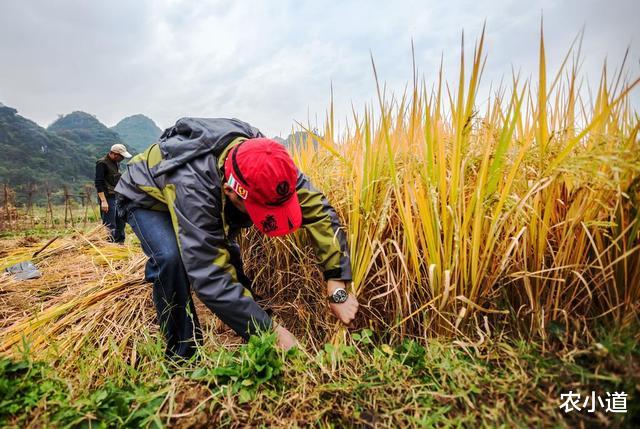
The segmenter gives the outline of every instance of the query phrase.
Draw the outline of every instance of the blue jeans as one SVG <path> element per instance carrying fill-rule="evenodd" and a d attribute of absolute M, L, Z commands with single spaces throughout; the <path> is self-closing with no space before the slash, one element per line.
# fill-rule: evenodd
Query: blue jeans
<path fill-rule="evenodd" d="M 125 239 L 125 222 L 120 215 L 118 216 L 115 197 L 106 197 L 109 208 L 107 213 L 100 210 L 101 217 L 103 224 L 110 230 L 110 239 L 117 243 L 123 243 Z"/>
<path fill-rule="evenodd" d="M 190 285 L 180 254 L 175 234 L 169 213 L 139 208 L 134 208 L 128 212 L 128 222 L 139 239 L 143 250 L 148 257 L 145 272 L 145 279 L 153 283 L 153 300 L 161 330 L 167 342 L 166 355 L 170 358 L 180 357 L 188 360 L 195 352 L 197 343 L 201 341 L 202 335 L 194 304 L 191 298 Z"/>

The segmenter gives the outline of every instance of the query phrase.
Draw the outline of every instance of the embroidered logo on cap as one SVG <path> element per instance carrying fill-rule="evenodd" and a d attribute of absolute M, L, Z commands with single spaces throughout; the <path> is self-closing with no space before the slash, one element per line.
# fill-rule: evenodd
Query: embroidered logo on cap
<path fill-rule="evenodd" d="M 281 197 L 286 196 L 288 197 L 289 193 L 289 183 L 286 181 L 282 181 L 277 185 L 276 190 L 277 194 L 281 196 Z"/>
<path fill-rule="evenodd" d="M 248 195 L 248 191 L 240 185 L 240 183 L 234 178 L 232 174 L 229 175 L 228 183 L 232 188 L 242 199 L 246 199 Z"/>
<path fill-rule="evenodd" d="M 275 218 L 271 215 L 267 215 L 263 221 L 261 222 L 262 224 L 262 228 L 265 233 L 271 232 L 277 230 L 277 223 Z"/>
<path fill-rule="evenodd" d="M 278 195 L 277 199 L 275 200 L 265 202 L 266 205 L 271 206 L 279 206 L 285 203 L 293 194 L 290 189 L 289 183 L 286 181 L 281 181 L 276 185 L 275 191 Z"/>

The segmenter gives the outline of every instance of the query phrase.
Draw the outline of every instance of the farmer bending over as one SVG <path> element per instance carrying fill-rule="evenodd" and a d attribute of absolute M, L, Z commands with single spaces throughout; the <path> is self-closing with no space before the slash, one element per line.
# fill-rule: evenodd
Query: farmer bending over
<path fill-rule="evenodd" d="M 275 329 L 279 347 L 286 350 L 297 344 L 296 338 L 284 327 L 273 322 L 269 316 L 254 300 L 251 293 L 251 282 L 243 271 L 240 249 L 235 239 L 242 228 L 253 226 L 270 237 L 290 234 L 302 226 L 308 231 L 327 282 L 327 295 L 332 312 L 346 325 L 352 322 L 358 310 L 356 297 L 347 293 L 346 286 L 352 280 L 346 237 L 335 211 L 326 199 L 297 168 L 282 145 L 263 136 L 257 129 L 237 119 L 213 119 L 183 118 L 163 133 L 158 142 L 132 159 L 117 186 L 118 202 L 149 259 L 146 266 L 146 280 L 153 282 L 153 299 L 161 329 L 167 341 L 167 356 L 190 358 L 202 336 L 190 291 L 191 287 L 206 306 L 245 340 L 258 330 Z"/>

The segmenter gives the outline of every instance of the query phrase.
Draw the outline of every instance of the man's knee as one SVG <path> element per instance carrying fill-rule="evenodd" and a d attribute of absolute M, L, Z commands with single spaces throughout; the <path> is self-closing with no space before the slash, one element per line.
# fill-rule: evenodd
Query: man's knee
<path fill-rule="evenodd" d="M 182 264 L 182 262 L 179 250 L 177 247 L 167 247 L 162 249 L 153 256 L 160 269 L 178 269 Z"/>

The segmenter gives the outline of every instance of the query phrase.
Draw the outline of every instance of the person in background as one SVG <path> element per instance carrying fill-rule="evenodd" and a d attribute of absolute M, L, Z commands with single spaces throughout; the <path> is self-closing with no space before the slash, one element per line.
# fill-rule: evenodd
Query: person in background
<path fill-rule="evenodd" d="M 110 239 L 114 242 L 119 243 L 123 243 L 125 239 L 125 220 L 118 216 L 115 201 L 115 188 L 121 176 L 119 169 L 119 162 L 126 158 L 131 158 L 132 156 L 123 144 L 114 144 L 111 148 L 110 152 L 103 157 L 97 160 L 95 172 L 95 185 L 99 200 L 101 217 L 103 224 L 110 230 Z"/>

